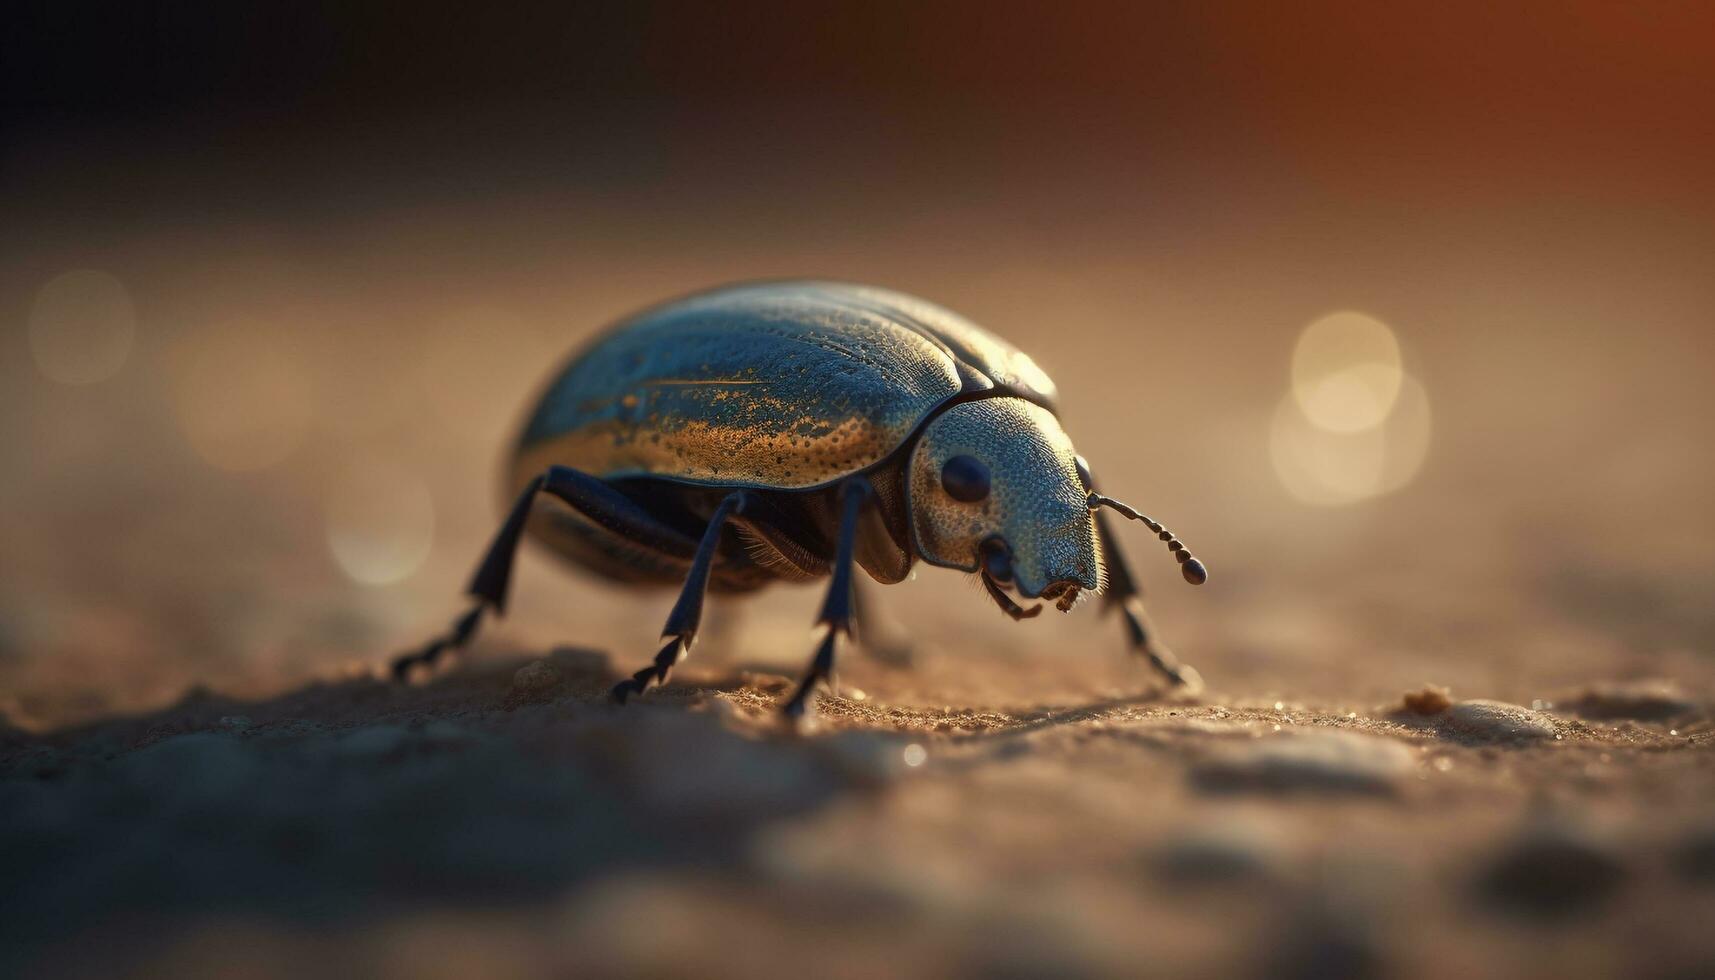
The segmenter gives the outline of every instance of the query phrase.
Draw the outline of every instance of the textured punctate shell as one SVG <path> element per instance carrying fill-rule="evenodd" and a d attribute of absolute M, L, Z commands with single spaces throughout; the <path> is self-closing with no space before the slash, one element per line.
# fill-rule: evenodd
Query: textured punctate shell
<path fill-rule="evenodd" d="M 513 461 L 511 481 L 517 487 L 553 463 L 605 478 L 648 476 L 704 485 L 797 489 L 821 486 L 877 463 L 899 447 L 937 407 L 959 394 L 999 389 L 1051 406 L 1054 386 L 1028 356 L 949 311 L 915 298 L 886 290 L 845 284 L 803 281 L 743 285 L 704 293 L 645 312 L 611 330 L 574 359 L 553 382 L 530 418 Z"/>

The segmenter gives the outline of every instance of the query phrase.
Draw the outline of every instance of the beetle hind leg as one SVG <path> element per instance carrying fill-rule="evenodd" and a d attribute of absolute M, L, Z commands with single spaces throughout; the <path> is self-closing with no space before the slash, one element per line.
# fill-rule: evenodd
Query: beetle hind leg
<path fill-rule="evenodd" d="M 485 613 L 504 614 L 515 556 L 537 495 L 544 491 L 562 500 L 591 521 L 625 537 L 635 545 L 671 557 L 689 557 L 694 544 L 683 535 L 653 518 L 646 511 L 603 481 L 573 469 L 555 466 L 530 482 L 515 503 L 470 580 L 467 591 L 476 601 L 473 607 L 458 618 L 446 632 L 414 652 L 397 657 L 390 666 L 393 677 L 403 680 L 419 667 L 433 668 L 443 658 L 470 641 Z"/>
<path fill-rule="evenodd" d="M 463 647 L 475 632 L 485 611 L 503 612 L 514 558 L 535 497 L 547 485 L 548 475 L 542 475 L 532 481 L 522 493 L 494 538 L 472 578 L 466 591 L 476 599 L 474 606 L 454 622 L 449 630 L 415 652 L 399 656 L 392 661 L 391 673 L 396 680 L 404 680 L 418 667 L 433 669 L 445 655 Z"/>
<path fill-rule="evenodd" d="M 1108 579 L 1104 607 L 1117 609 L 1121 616 L 1131 650 L 1149 659 L 1152 666 L 1177 687 L 1193 691 L 1201 689 L 1203 685 L 1202 677 L 1195 668 L 1180 661 L 1156 636 L 1143 605 L 1141 589 L 1136 585 L 1130 568 L 1104 515 L 1098 511 L 1094 516 L 1104 555 Z"/>
<path fill-rule="evenodd" d="M 475 632 L 487 607 L 486 603 L 479 601 L 473 607 L 456 619 L 447 631 L 415 651 L 395 657 L 390 666 L 391 676 L 397 681 L 404 681 L 418 668 L 434 669 L 444 656 L 464 646 Z"/>
<path fill-rule="evenodd" d="M 863 507 L 874 492 L 863 477 L 852 477 L 841 486 L 841 520 L 838 541 L 831 579 L 818 622 L 826 626 L 826 632 L 797 688 L 781 710 L 794 723 L 808 714 L 813 696 L 821 685 L 832 680 L 838 635 L 852 636 L 855 607 L 853 583 L 854 556 L 859 520 Z"/>

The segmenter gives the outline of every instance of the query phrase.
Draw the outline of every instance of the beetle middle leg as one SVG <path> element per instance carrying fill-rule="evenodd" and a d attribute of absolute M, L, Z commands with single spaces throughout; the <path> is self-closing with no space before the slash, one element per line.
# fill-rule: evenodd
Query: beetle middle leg
<path fill-rule="evenodd" d="M 474 634 L 484 613 L 504 614 L 516 552 L 538 493 L 546 492 L 561 499 L 591 521 L 622 536 L 635 545 L 678 559 L 690 559 L 696 546 L 691 539 L 659 521 L 603 481 L 570 468 L 554 466 L 533 480 L 522 492 L 473 575 L 466 590 L 476 601 L 472 608 L 455 620 L 450 629 L 417 651 L 394 659 L 392 674 L 402 680 L 418 665 L 432 667 L 451 651 L 463 647 Z"/>
<path fill-rule="evenodd" d="M 614 686 L 611 693 L 614 700 L 623 704 L 631 694 L 642 694 L 652 685 L 664 684 L 671 668 L 683 658 L 690 648 L 700 624 L 710 570 L 728 519 L 742 513 L 753 497 L 748 491 L 739 490 L 729 494 L 718 504 L 697 547 L 680 594 L 662 632 L 662 637 L 667 641 L 649 665 Z"/>
<path fill-rule="evenodd" d="M 860 514 L 874 492 L 866 478 L 855 476 L 841 484 L 840 497 L 841 516 L 835 557 L 831 570 L 831 580 L 817 623 L 827 625 L 826 633 L 797 689 L 783 707 L 784 715 L 795 720 L 804 717 L 818 686 L 832 678 L 837 638 L 842 633 L 851 638 L 854 613 L 853 579 L 854 555 Z"/>
<path fill-rule="evenodd" d="M 1148 658 L 1151 664 L 1175 685 L 1195 690 L 1202 687 L 1202 678 L 1195 668 L 1183 663 L 1156 637 L 1142 602 L 1142 591 L 1136 584 L 1132 571 L 1104 514 L 1098 511 L 1093 514 L 1104 554 L 1107 573 L 1107 587 L 1103 600 L 1104 608 L 1117 609 L 1122 618 L 1130 647 L 1136 652 Z"/>

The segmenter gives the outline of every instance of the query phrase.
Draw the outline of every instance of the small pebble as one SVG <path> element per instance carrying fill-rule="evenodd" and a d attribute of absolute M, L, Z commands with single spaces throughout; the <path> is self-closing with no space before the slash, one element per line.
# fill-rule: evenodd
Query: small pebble
<path fill-rule="evenodd" d="M 559 672 L 562 677 L 576 679 L 606 680 L 611 672 L 610 657 L 604 652 L 575 647 L 560 647 L 551 651 L 545 662 Z"/>
<path fill-rule="evenodd" d="M 738 677 L 745 686 L 764 693 L 778 693 L 789 689 L 794 685 L 790 678 L 781 675 L 751 671 L 742 671 Z"/>
<path fill-rule="evenodd" d="M 1675 851 L 1675 865 L 1678 871 L 1689 880 L 1708 885 L 1715 885 L 1715 823 L 1691 832 Z"/>
<path fill-rule="evenodd" d="M 1552 738 L 1556 733 L 1552 718 L 1545 714 L 1517 705 L 1491 700 L 1472 700 L 1460 702 L 1452 707 L 1443 723 L 1443 729 L 1450 734 L 1467 739 L 1486 741 L 1510 741 Z"/>
<path fill-rule="evenodd" d="M 892 782 L 909 769 L 921 766 L 927 759 L 927 751 L 920 744 L 902 742 L 898 737 L 874 732 L 846 731 L 818 741 L 817 753 L 846 777 L 866 785 L 882 785 Z"/>
<path fill-rule="evenodd" d="M 1658 680 L 1612 682 L 1592 685 L 1576 696 L 1564 701 L 1564 706 L 1582 717 L 1605 720 L 1663 721 L 1691 714 L 1699 707 L 1671 682 Z"/>
<path fill-rule="evenodd" d="M 724 721 L 736 720 L 739 716 L 738 710 L 732 701 L 727 698 L 713 695 L 700 703 L 701 709 L 711 715 Z"/>
<path fill-rule="evenodd" d="M 393 724 L 374 724 L 351 731 L 338 739 L 333 748 L 336 754 L 349 758 L 379 758 L 399 750 L 404 747 L 410 737 L 409 733 L 404 727 Z"/>
<path fill-rule="evenodd" d="M 1588 831 L 1555 821 L 1545 821 L 1526 829 L 1491 857 L 1478 876 L 1478 888 L 1485 898 L 1496 904 L 1524 914 L 1545 917 L 1564 917 L 1591 909 L 1610 897 L 1628 877 L 1628 870 L 1616 850 Z"/>
<path fill-rule="evenodd" d="M 1403 698 L 1403 709 L 1414 714 L 1427 716 L 1439 714 L 1448 710 L 1452 704 L 1449 688 L 1426 684 L 1420 691 L 1406 693 Z"/>
<path fill-rule="evenodd" d="M 1324 980 L 1335 977 L 1351 980 L 1368 980 L 1392 975 L 1377 929 L 1363 909 L 1324 899 L 1294 910 L 1282 919 L 1278 933 L 1265 935 L 1259 951 L 1257 975 L 1282 980 Z"/>
<path fill-rule="evenodd" d="M 1310 791 L 1385 794 L 1393 792 L 1415 765 L 1413 753 L 1404 745 L 1385 738 L 1342 731 L 1306 731 L 1296 734 L 1269 737 L 1233 746 L 1210 756 L 1194 766 L 1189 775 L 1196 786 L 1210 792 L 1255 791 Z"/>
<path fill-rule="evenodd" d="M 559 684 L 562 676 L 558 669 L 545 661 L 537 660 L 523 666 L 514 674 L 512 686 L 514 690 L 529 693 L 545 691 Z"/>
<path fill-rule="evenodd" d="M 1207 884 L 1263 880 L 1278 877 L 1280 843 L 1268 826 L 1253 821 L 1227 820 L 1213 823 L 1199 823 L 1167 841 L 1154 858 L 1154 868 L 1159 876 L 1169 882 L 1181 884 Z"/>

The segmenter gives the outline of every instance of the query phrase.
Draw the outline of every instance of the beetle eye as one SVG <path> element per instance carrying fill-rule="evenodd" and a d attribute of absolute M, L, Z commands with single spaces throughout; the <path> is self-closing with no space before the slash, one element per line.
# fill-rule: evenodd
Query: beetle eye
<path fill-rule="evenodd" d="M 990 471 L 982 462 L 970 456 L 958 455 L 947 460 L 943 466 L 941 480 L 943 487 L 950 496 L 959 501 L 969 503 L 980 501 L 988 496 L 990 489 Z"/>

